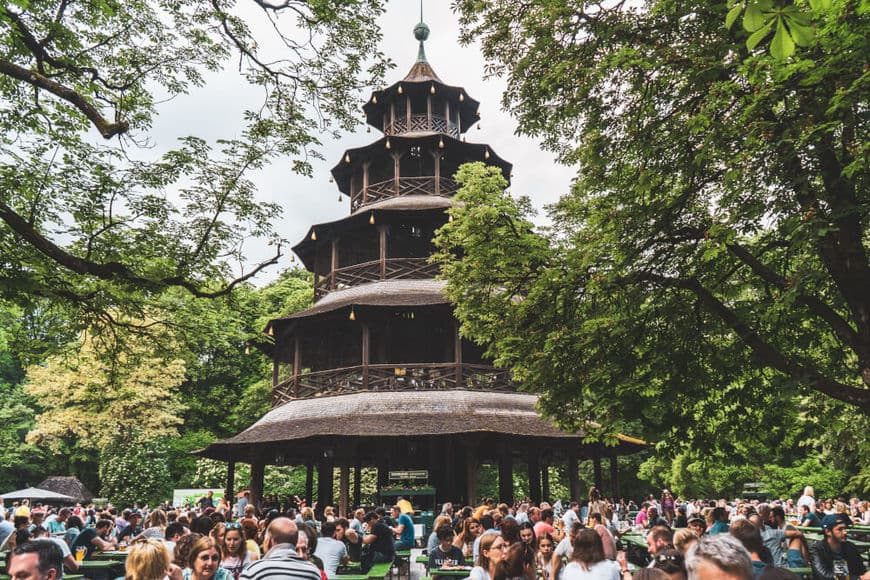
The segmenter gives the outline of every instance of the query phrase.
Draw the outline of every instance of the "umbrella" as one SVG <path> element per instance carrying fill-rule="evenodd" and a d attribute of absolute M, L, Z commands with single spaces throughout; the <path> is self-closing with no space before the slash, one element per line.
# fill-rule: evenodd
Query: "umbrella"
<path fill-rule="evenodd" d="M 58 493 L 43 489 L 32 487 L 0 495 L 5 500 L 19 500 L 24 499 L 59 502 L 74 502 L 74 498 Z"/>

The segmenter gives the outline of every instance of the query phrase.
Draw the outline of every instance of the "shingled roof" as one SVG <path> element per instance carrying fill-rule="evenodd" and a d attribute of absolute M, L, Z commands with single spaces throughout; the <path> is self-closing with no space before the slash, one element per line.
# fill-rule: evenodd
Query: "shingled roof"
<path fill-rule="evenodd" d="M 88 490 L 80 480 L 74 476 L 50 476 L 40 483 L 35 487 L 42 489 L 65 495 L 82 502 L 89 502 L 95 495 Z"/>

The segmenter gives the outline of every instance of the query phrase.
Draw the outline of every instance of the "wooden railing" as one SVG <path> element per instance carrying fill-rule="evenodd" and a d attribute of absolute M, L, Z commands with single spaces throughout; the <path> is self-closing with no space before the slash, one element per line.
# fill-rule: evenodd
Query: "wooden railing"
<path fill-rule="evenodd" d="M 446 363 L 417 363 L 413 364 L 392 364 L 364 365 L 302 374 L 284 381 L 273 387 L 272 404 L 276 407 L 292 400 L 328 395 L 344 394 L 365 391 L 400 391 L 451 390 L 455 389 L 512 392 L 516 390 L 507 372 L 487 365 Z"/>
<path fill-rule="evenodd" d="M 385 280 L 408 279 L 432 279 L 436 277 L 439 271 L 437 265 L 428 263 L 428 258 L 389 258 L 382 262 L 377 260 L 354 265 L 338 269 L 329 274 L 317 279 L 315 283 L 315 300 L 319 299 L 330 292 L 371 282 Z"/>
<path fill-rule="evenodd" d="M 445 134 L 455 138 L 460 138 L 459 127 L 454 123 L 442 116 L 436 115 L 417 114 L 410 117 L 410 123 L 406 117 L 398 118 L 391 124 L 386 127 L 385 134 L 390 135 L 400 135 L 408 133 L 433 132 Z"/>
<path fill-rule="evenodd" d="M 390 198 L 416 194 L 421 195 L 434 195 L 451 196 L 458 191 L 458 186 L 453 179 L 446 177 L 441 177 L 437 179 L 433 176 L 423 177 L 401 177 L 397 180 L 391 179 L 371 184 L 366 188 L 352 196 L 351 203 L 351 210 L 355 211 L 364 205 L 373 203 Z"/>

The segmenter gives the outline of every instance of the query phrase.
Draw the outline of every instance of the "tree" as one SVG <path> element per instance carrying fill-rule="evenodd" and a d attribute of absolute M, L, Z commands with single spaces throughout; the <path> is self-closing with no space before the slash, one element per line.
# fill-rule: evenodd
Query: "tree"
<path fill-rule="evenodd" d="M 775 408 L 777 423 L 787 429 L 787 418 L 811 413 L 820 400 L 839 402 L 834 408 L 848 419 L 870 413 L 870 269 L 868 262 L 868 78 L 865 64 L 870 42 L 870 15 L 852 2 L 834 2 L 830 10 L 813 12 L 817 30 L 811 44 L 784 61 L 744 46 L 744 30 L 724 28 L 725 3 L 652 1 L 641 5 L 589 6 L 563 1 L 544 4 L 460 1 L 466 39 L 479 38 L 491 73 L 508 77 L 504 103 L 517 117 L 519 132 L 538 137 L 564 161 L 580 166 L 574 187 L 550 210 L 551 230 L 534 233 L 526 206 L 501 194 L 504 184 L 479 170 L 467 175 L 454 218 L 441 232 L 442 262 L 465 334 L 490 346 L 490 354 L 519 378 L 543 390 L 542 409 L 575 426 L 591 417 L 612 428 L 620 426 L 619 417 L 638 417 L 672 442 L 703 432 L 703 449 L 722 447 L 733 454 L 730 436 L 749 440 L 769 427 L 756 418 Z"/>
<path fill-rule="evenodd" d="M 377 84 L 389 63 L 375 47 L 380 35 L 376 19 L 382 12 L 381 1 L 154 0 L 117 1 L 11 0 L 0 9 L 0 296 L 30 307 L 39 296 L 70 305 L 79 316 L 70 318 L 82 329 L 94 324 L 116 324 L 118 315 L 139 320 L 153 299 L 168 288 L 181 288 L 198 297 L 222 296 L 279 258 L 283 240 L 271 225 L 281 210 L 276 204 L 259 201 L 248 175 L 276 159 L 290 158 L 292 171 L 310 175 L 320 132 L 352 127 L 358 120 L 351 111 L 360 87 Z M 148 131 L 163 102 L 204 84 L 209 74 L 230 69 L 235 67 L 242 83 L 258 89 L 264 100 L 246 104 L 238 129 L 230 123 L 227 138 L 211 143 L 195 136 L 182 137 L 179 146 L 154 160 Z M 251 239 L 274 246 L 274 257 L 239 272 L 232 265 L 245 263 L 245 242 Z"/>
<path fill-rule="evenodd" d="M 172 482 L 168 467 L 168 449 L 163 438 L 155 438 L 143 437 L 141 433 L 130 432 L 116 437 L 100 451 L 99 473 L 102 484 L 101 495 L 118 506 L 128 506 L 148 504 L 154 505 L 171 499 Z"/>
<path fill-rule="evenodd" d="M 42 411 L 36 418 L 36 423 L 26 440 L 57 453 L 63 450 L 82 457 L 94 459 L 96 450 L 103 450 L 120 436 L 127 436 L 134 430 L 143 434 L 142 439 L 148 441 L 160 436 L 177 435 L 177 428 L 183 421 L 179 415 L 184 407 L 176 392 L 184 377 L 184 361 L 177 358 L 164 358 L 153 352 L 154 343 L 166 338 L 152 330 L 152 341 L 141 335 L 136 341 L 127 340 L 124 348 L 108 360 L 100 356 L 103 346 L 95 344 L 107 337 L 95 337 L 84 333 L 77 347 L 64 354 L 53 355 L 43 364 L 28 368 L 25 392 L 38 401 Z"/>

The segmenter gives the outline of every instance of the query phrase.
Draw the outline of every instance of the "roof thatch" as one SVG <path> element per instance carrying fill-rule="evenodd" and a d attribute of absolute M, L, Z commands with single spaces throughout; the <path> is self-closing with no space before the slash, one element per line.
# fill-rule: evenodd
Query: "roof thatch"
<path fill-rule="evenodd" d="M 421 210 L 432 209 L 445 209 L 451 207 L 455 202 L 449 197 L 432 195 L 408 195 L 389 198 L 362 206 L 350 215 L 363 214 L 377 210 L 384 211 L 388 210 L 393 211 Z"/>
<path fill-rule="evenodd" d="M 318 301 L 312 308 L 270 321 L 270 326 L 282 320 L 291 320 L 310 317 L 352 306 L 418 306 L 444 304 L 449 302 L 443 292 L 446 282 L 437 280 L 424 279 L 414 280 L 387 280 L 365 284 L 331 292 Z"/>
<path fill-rule="evenodd" d="M 89 502 L 95 495 L 88 490 L 80 480 L 74 476 L 50 476 L 37 485 L 38 488 L 48 490 L 68 496 L 82 502 Z"/>
<path fill-rule="evenodd" d="M 445 391 L 364 392 L 325 397 L 293 400 L 270 411 L 252 426 L 234 437 L 213 443 L 198 454 L 206 457 L 225 458 L 232 454 L 232 450 L 267 443 L 289 442 L 316 437 L 400 437 L 488 432 L 507 435 L 553 439 L 575 439 L 579 442 L 584 436 L 583 432 L 570 433 L 563 431 L 539 415 L 536 408 L 538 396 L 533 394 L 464 390 Z M 625 438 L 623 442 L 631 447 L 643 443 Z"/>

